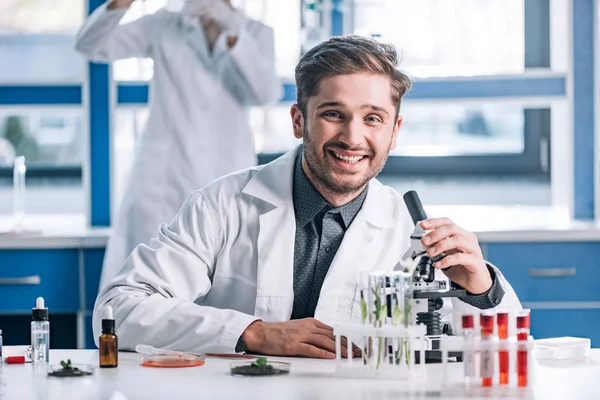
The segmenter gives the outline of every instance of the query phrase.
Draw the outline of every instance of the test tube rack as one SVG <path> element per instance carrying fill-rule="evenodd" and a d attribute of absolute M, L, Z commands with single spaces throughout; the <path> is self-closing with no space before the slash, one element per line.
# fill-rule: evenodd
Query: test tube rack
<path fill-rule="evenodd" d="M 449 361 L 448 352 L 463 352 L 463 362 L 462 375 L 464 379 L 464 383 L 468 386 L 474 387 L 481 386 L 481 381 L 484 377 L 482 373 L 485 369 L 482 365 L 483 362 L 492 362 L 490 368 L 492 372 L 489 376 L 492 380 L 492 387 L 501 387 L 512 388 L 517 387 L 518 378 L 517 373 L 517 352 L 522 351 L 526 352 L 528 372 L 531 372 L 532 360 L 532 351 L 534 347 L 534 340 L 532 336 L 528 336 L 527 340 L 517 340 L 516 335 L 505 339 L 499 339 L 495 337 L 489 340 L 484 340 L 479 336 L 474 336 L 469 339 L 459 340 L 452 340 L 452 337 L 444 338 L 440 341 L 440 349 L 442 352 L 442 363 L 444 366 L 444 378 L 447 378 L 447 370 Z M 509 384 L 505 385 L 499 385 L 499 356 L 502 351 L 508 352 L 510 362 L 508 364 Z"/>
<path fill-rule="evenodd" d="M 362 324 L 341 324 L 334 326 L 334 334 L 336 341 L 336 367 L 335 372 L 337 377 L 413 380 L 426 378 L 427 374 L 424 364 L 416 364 L 414 354 L 419 350 L 420 360 L 425 360 L 426 337 L 426 327 L 422 325 L 397 326 L 391 325 L 385 325 L 378 327 Z M 361 358 L 353 358 L 351 345 L 347 349 L 346 359 L 342 355 L 342 337 L 346 338 L 348 342 L 359 345 L 363 353 Z"/>

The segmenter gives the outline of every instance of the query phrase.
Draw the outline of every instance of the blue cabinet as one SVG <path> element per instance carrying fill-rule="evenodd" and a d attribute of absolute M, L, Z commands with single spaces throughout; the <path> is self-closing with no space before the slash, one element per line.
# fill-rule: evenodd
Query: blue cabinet
<path fill-rule="evenodd" d="M 0 313 L 31 313 L 31 309 L 35 307 L 36 297 L 43 297 L 51 313 L 75 313 L 80 309 L 79 270 L 79 257 L 77 249 L 54 250 L 42 249 L 38 250 L 6 250 L 0 251 Z"/>
<path fill-rule="evenodd" d="M 498 267 L 513 287 L 524 307 L 531 308 L 531 327 L 533 338 L 542 338 L 562 336 L 586 337 L 592 339 L 592 346 L 600 347 L 600 291 L 597 284 L 600 267 L 600 243 L 592 242 L 572 242 L 536 243 L 490 243 L 486 245 L 486 258 Z"/>
<path fill-rule="evenodd" d="M 531 334 L 537 339 L 554 337 L 569 336 L 590 338 L 592 347 L 600 347 L 600 308 L 596 309 L 533 309 L 531 312 Z"/>
<path fill-rule="evenodd" d="M 9 344 L 29 344 L 29 320 L 37 297 L 43 297 L 49 310 L 54 344 L 64 348 L 86 347 L 95 348 L 92 335 L 91 315 L 97 294 L 104 253 L 104 248 L 68 248 L 64 249 L 0 249 L 0 327 Z"/>
<path fill-rule="evenodd" d="M 600 243 L 588 242 L 584 243 L 495 243 L 487 245 L 487 259 L 498 267 L 510 282 L 520 299 L 525 302 L 555 301 L 600 301 L 600 291 L 597 284 L 598 271 L 600 270 Z"/>

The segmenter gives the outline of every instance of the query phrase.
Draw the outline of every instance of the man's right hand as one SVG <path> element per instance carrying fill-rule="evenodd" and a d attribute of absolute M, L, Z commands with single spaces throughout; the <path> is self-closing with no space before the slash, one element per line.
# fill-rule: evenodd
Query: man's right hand
<path fill-rule="evenodd" d="M 260 321 L 255 321 L 247 327 L 242 336 L 249 353 L 282 356 L 301 356 L 315 358 L 335 358 L 335 337 L 333 333 L 333 328 L 313 318 L 271 323 Z M 347 354 L 347 341 L 343 337 L 342 344 L 342 354 L 345 358 Z M 353 344 L 353 355 L 358 358 L 361 354 L 359 348 Z"/>
<path fill-rule="evenodd" d="M 107 10 L 115 10 L 120 9 L 129 8 L 130 6 L 135 0 L 113 0 L 109 2 L 107 6 Z"/>

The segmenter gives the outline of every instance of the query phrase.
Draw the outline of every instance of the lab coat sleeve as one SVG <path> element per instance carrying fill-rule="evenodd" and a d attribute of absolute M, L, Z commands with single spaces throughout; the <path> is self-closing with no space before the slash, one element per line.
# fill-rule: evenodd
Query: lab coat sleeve
<path fill-rule="evenodd" d="M 222 229 L 215 223 L 216 215 L 198 191 L 197 192 L 188 198 L 177 215 L 171 223 L 161 225 L 157 238 L 153 238 L 149 246 L 142 244 L 136 247 L 116 277 L 98 295 L 93 314 L 93 328 L 97 346 L 105 305 L 113 306 L 120 350 L 134 350 L 137 344 L 147 344 L 158 347 L 191 352 L 233 353 L 237 342 L 244 330 L 258 318 L 237 311 L 197 305 L 195 301 L 204 297 L 211 288 L 212 266 L 221 246 Z"/>
<path fill-rule="evenodd" d="M 499 279 L 505 293 L 502 300 L 499 305 L 489 310 L 495 310 L 493 311 L 505 310 L 511 314 L 509 326 L 509 334 L 513 334 L 516 328 L 514 325 L 514 312 L 523 308 L 513 288 L 497 267 L 488 262 L 487 264 L 492 268 L 493 268 L 496 274 L 496 279 Z M 454 335 L 460 335 L 462 332 L 462 315 L 469 314 L 474 315 L 475 330 L 478 331 L 479 327 L 479 315 L 483 311 L 457 298 L 452 298 L 452 327 Z"/>
<path fill-rule="evenodd" d="M 221 34 L 215 44 L 215 54 L 220 53 L 226 58 L 222 79 L 227 81 L 227 85 L 234 88 L 235 96 L 241 104 L 249 106 L 261 106 L 273 103 L 281 99 L 283 94 L 282 85 L 276 71 L 275 64 L 274 35 L 273 28 L 253 22 L 252 29 L 249 24 L 238 34 L 236 43 L 232 48 L 228 48 L 226 34 Z"/>
<path fill-rule="evenodd" d="M 136 57 L 146 57 L 150 56 L 151 45 L 161 24 L 165 14 L 160 11 L 154 14 L 148 15 L 131 22 L 123 24 L 119 24 L 128 9 L 107 10 L 107 2 L 97 8 L 86 20 L 76 36 L 75 48 L 90 60 L 97 62 L 108 62 L 120 59 Z"/>

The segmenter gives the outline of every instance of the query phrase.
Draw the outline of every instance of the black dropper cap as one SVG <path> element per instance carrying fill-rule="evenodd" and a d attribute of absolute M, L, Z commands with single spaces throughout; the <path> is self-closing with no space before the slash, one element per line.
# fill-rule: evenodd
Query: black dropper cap
<path fill-rule="evenodd" d="M 36 299 L 36 308 L 32 309 L 32 320 L 35 321 L 48 321 L 49 319 L 48 314 L 49 316 L 48 310 L 49 309 L 44 307 L 44 300 L 41 296 Z"/>
<path fill-rule="evenodd" d="M 102 333 L 105 334 L 115 334 L 115 321 L 113 317 L 112 308 L 111 306 L 107 306 L 105 310 L 105 316 L 103 320 L 102 318 Z"/>

